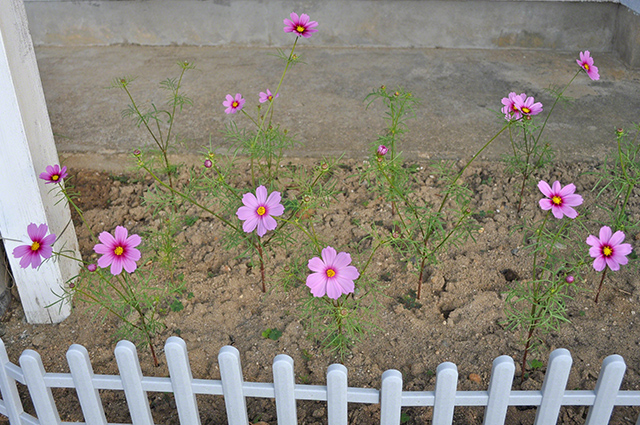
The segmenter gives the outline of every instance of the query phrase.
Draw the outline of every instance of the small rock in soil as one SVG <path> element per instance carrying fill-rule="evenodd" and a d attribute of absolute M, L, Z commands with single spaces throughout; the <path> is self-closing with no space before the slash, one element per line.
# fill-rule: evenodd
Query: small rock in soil
<path fill-rule="evenodd" d="M 474 373 L 470 373 L 468 377 L 469 380 L 475 383 L 480 384 L 482 383 L 482 379 L 479 374 Z"/>

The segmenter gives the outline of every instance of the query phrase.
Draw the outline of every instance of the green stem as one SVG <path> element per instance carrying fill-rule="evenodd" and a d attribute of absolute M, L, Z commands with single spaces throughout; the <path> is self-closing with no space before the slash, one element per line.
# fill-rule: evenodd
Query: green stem
<path fill-rule="evenodd" d="M 140 166 L 144 169 L 162 186 L 191 203 L 196 206 L 209 213 L 237 232 L 239 232 L 239 227 L 233 224 L 229 221 L 215 212 L 208 208 L 204 206 L 194 199 L 188 195 L 181 192 L 169 186 L 157 177 L 144 163 L 140 162 Z"/>
<path fill-rule="evenodd" d="M 487 142 L 483 146 L 467 163 L 463 168 L 456 176 L 450 185 L 452 187 L 463 174 L 464 172 L 471 164 L 490 144 L 503 132 L 508 128 L 509 128 L 510 124 L 508 123 L 495 135 Z M 438 214 L 442 211 L 450 193 L 451 192 L 447 192 L 443 198 L 443 199 L 438 210 Z"/>
<path fill-rule="evenodd" d="M 561 98 L 563 94 L 566 90 L 571 84 L 578 75 L 582 72 L 582 68 L 580 68 L 569 82 L 557 96 L 549 112 L 546 117 L 546 118 L 536 139 L 536 144 L 540 139 L 542 134 L 546 126 L 547 122 L 553 111 L 560 98 Z"/>
<path fill-rule="evenodd" d="M 601 281 L 600 281 L 596 295 L 594 299 L 594 303 L 597 304 L 598 302 L 600 292 L 602 288 L 603 284 L 608 268 L 606 265 L 605 267 L 602 274 Z"/>

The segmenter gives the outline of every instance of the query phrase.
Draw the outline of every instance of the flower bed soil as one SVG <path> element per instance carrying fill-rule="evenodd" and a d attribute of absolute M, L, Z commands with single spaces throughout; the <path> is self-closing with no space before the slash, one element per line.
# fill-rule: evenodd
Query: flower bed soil
<path fill-rule="evenodd" d="M 521 380 L 522 335 L 504 328 L 504 294 L 517 278 L 529 279 L 532 258 L 516 228 L 524 218 L 542 217 L 537 202 L 541 195 L 531 184 L 521 214 L 516 214 L 518 179 L 505 175 L 503 163 L 475 163 L 465 172 L 465 180 L 476 194 L 474 208 L 480 229 L 475 243 L 471 240 L 441 256 L 441 263 L 429 269 L 419 306 L 401 302 L 416 285 L 415 266 L 384 248 L 368 270 L 384 287 L 377 324 L 380 330 L 365 335 L 343 362 L 349 371 L 349 386 L 379 388 L 382 371 L 398 368 L 403 374 L 405 390 L 434 390 L 436 365 L 448 360 L 459 366 L 459 390 L 486 390 L 494 357 L 504 354 L 513 356 L 517 366 L 513 389 L 540 389 L 550 350 L 562 347 L 570 350 L 574 360 L 568 389 L 594 389 L 602 359 L 611 354 L 621 354 L 629 365 L 622 388 L 636 390 L 640 388 L 640 329 L 637 325 L 640 297 L 637 261 L 608 276 L 597 306 L 592 300 L 600 275 L 591 269 L 568 305 L 569 322 L 544 337 L 545 344 L 529 358 L 541 360 L 545 365 Z M 274 356 L 283 352 L 294 358 L 297 383 L 324 385 L 327 366 L 340 360 L 307 337 L 299 317 L 300 301 L 309 291 L 304 284 L 285 292 L 275 281 L 286 260 L 281 253 L 267 261 L 268 293 L 260 292 L 260 271 L 246 258 L 236 258 L 239 252 L 226 252 L 221 245 L 221 223 L 194 210 L 188 213 L 200 216 L 195 223 L 182 229 L 177 239 L 185 244 L 180 271 L 185 274 L 186 290 L 194 295 L 182 299 L 184 310 L 165 314 L 166 330 L 159 335 L 157 345 L 162 366 L 154 368 L 148 349 L 139 350 L 144 375 L 169 376 L 161 347 L 168 336 L 178 335 L 186 341 L 194 378 L 220 379 L 216 357 L 221 346 L 232 345 L 240 350 L 246 381 L 272 382 L 271 366 Z M 21 352 L 29 347 L 40 352 L 47 372 L 69 372 L 64 355 L 70 344 L 77 343 L 87 347 L 96 374 L 117 374 L 113 333 L 117 324 L 114 319 L 91 321 L 94 310 L 80 303 L 66 321 L 57 325 L 27 325 L 19 302 L 14 299 L 0 326 L 10 359 L 16 363 Z M 80 204 L 95 232 L 112 231 L 118 225 L 127 226 L 133 234 L 158 223 L 141 203 L 141 196 L 150 181 L 89 170 L 73 170 L 71 182 L 80 193 Z M 390 204 L 375 196 L 354 176 L 363 162 L 351 160 L 335 170 L 340 192 L 335 203 L 322 214 L 318 232 L 343 251 L 350 241 L 362 238 L 366 232 L 351 223 L 372 221 L 389 226 L 392 220 Z M 595 175 L 583 174 L 598 168 L 598 163 L 557 163 L 534 180 L 573 182 L 586 201 L 579 211 L 593 211 Z M 156 424 L 179 424 L 172 394 L 150 393 L 150 402 Z M 226 424 L 222 397 L 197 396 L 203 424 Z M 420 184 L 414 195 L 438 203 L 438 179 L 424 162 L 414 176 Z M 102 391 L 109 422 L 130 422 L 122 392 Z M 83 420 L 74 390 L 54 390 L 63 421 Z M 325 402 L 298 401 L 300 424 L 326 424 Z M 254 422 L 276 423 L 274 400 L 248 399 L 249 418 Z M 350 404 L 349 421 L 354 424 L 379 424 L 379 406 Z M 509 408 L 506 424 L 533 424 L 535 408 Z M 481 424 L 483 408 L 456 408 L 455 424 Z M 559 423 L 583 424 L 588 409 L 580 407 L 563 407 Z M 405 408 L 409 424 L 430 424 L 431 408 Z M 638 408 L 615 408 L 612 424 L 635 424 Z M 84 259 L 95 257 L 87 230 L 75 223 Z M 640 207 L 636 192 L 629 203 L 633 221 L 639 219 Z M 267 328 L 282 330 L 282 336 L 275 341 L 261 336 Z M 636 246 L 639 235 L 627 235 L 627 241 Z M 312 165 L 312 160 L 292 160 L 294 164 Z M 356 266 L 363 267 L 357 255 L 353 254 Z M 590 232 L 597 235 L 598 224 Z M 27 411 L 34 412 L 28 400 Z"/>

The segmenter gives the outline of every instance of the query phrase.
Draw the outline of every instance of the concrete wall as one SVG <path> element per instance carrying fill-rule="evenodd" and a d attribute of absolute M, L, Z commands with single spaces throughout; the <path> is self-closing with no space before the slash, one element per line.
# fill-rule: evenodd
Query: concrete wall
<path fill-rule="evenodd" d="M 381 47 L 478 48 L 482 49 L 511 48 L 570 50 L 590 50 L 594 52 L 609 52 L 617 49 L 628 63 L 637 64 L 640 51 L 637 41 L 638 17 L 625 6 L 610 1 L 576 2 L 565 1 L 425 0 L 355 0 L 343 1 L 321 0 L 299 1 L 229 0 L 130 0 L 70 1 L 57 0 L 25 1 L 34 45 L 101 45 L 124 44 L 157 45 L 223 45 L 276 46 L 288 39 L 278 36 L 282 29 L 282 21 L 292 11 L 307 13 L 319 23 L 319 32 L 314 37 L 314 45 L 329 47 Z M 623 0 L 632 6 L 640 0 Z"/>

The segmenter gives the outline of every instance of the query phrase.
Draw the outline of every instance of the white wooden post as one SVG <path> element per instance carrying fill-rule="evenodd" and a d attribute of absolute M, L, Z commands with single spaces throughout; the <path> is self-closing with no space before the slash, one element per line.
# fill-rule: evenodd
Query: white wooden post
<path fill-rule="evenodd" d="M 61 294 L 61 287 L 69 279 L 76 275 L 79 269 L 78 262 L 62 258 L 58 262 L 48 261 L 38 269 L 22 269 L 12 254 L 14 248 L 21 244 L 30 243 L 27 233 L 27 227 L 30 223 L 47 224 L 51 233 L 58 235 L 53 250 L 68 249 L 74 257 L 80 258 L 75 230 L 70 220 L 70 211 L 64 202 L 56 204 L 55 196 L 38 176 L 47 166 L 59 163 L 31 38 L 29 32 L 23 0 L 0 0 L 0 233 L 3 237 L 8 259 L 28 323 L 57 323 L 69 316 L 71 310 L 69 305 L 45 308 L 59 299 L 55 293 Z M 65 231 L 62 235 L 61 231 L 69 224 Z"/>

